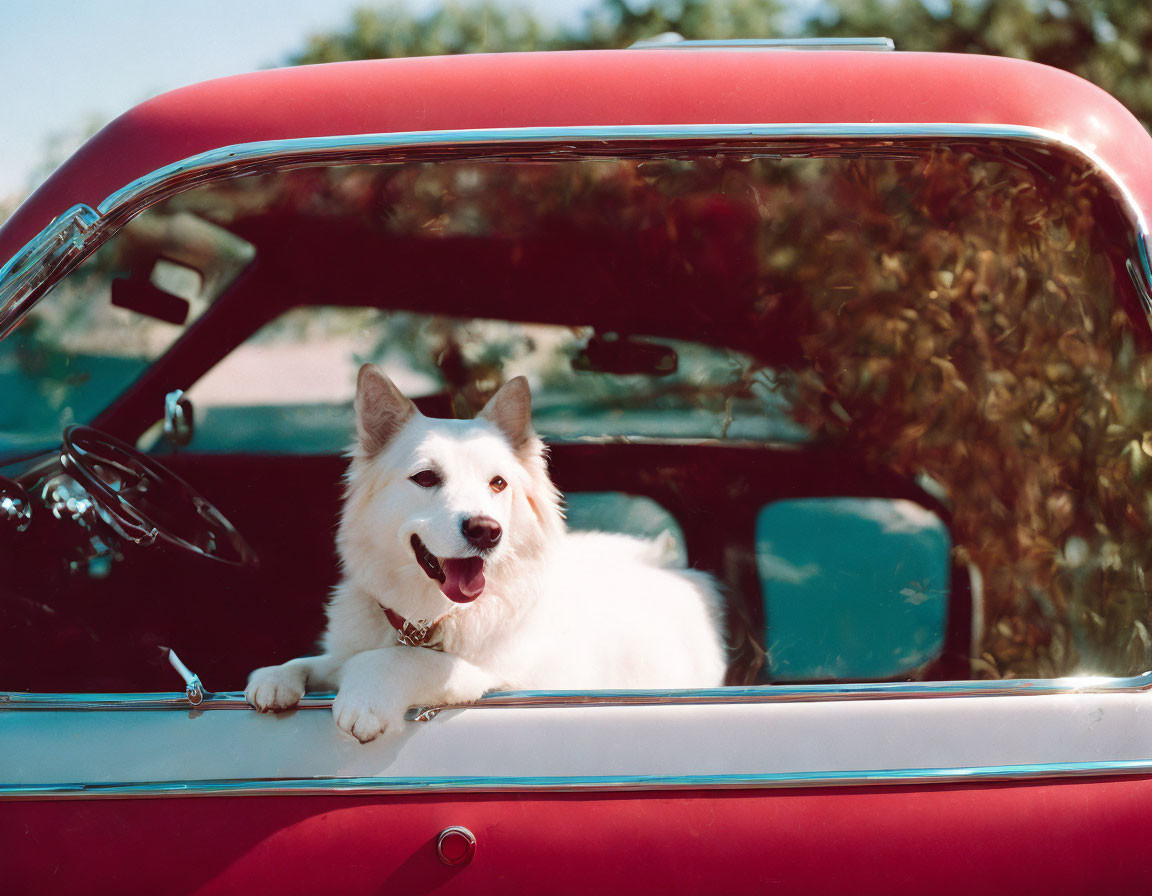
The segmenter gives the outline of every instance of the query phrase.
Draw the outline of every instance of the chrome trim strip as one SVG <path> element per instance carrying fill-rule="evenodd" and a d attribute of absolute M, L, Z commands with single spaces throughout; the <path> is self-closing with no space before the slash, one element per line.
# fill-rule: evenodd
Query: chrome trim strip
<path fill-rule="evenodd" d="M 402 156 L 405 150 L 440 158 L 462 158 L 489 155 L 503 146 L 522 154 L 526 147 L 540 147 L 535 156 L 597 157 L 614 154 L 609 144 L 626 141 L 780 141 L 779 151 L 806 140 L 906 140 L 991 139 L 1016 140 L 1058 147 L 1095 165 L 1116 191 L 1122 206 L 1136 227 L 1138 242 L 1147 245 L 1149 232 L 1142 210 L 1122 180 L 1091 150 L 1058 133 L 1038 128 L 994 124 L 846 123 L 827 124 L 789 123 L 768 125 L 758 124 L 513 128 L 391 133 L 290 139 L 239 144 L 208 151 L 155 170 L 114 192 L 97 206 L 98 219 L 85 218 L 73 262 L 108 237 L 135 214 L 170 193 L 219 178 L 254 172 L 274 162 L 283 167 L 376 160 Z M 17 260 L 31 258 L 75 210 L 59 217 L 0 270 L 0 339 L 40 296 Z M 1152 289 L 1152 267 L 1146 250 L 1138 252 L 1142 277 Z M 68 268 L 55 265 L 38 280 L 68 273 Z M 590 143 L 604 146 L 576 146 Z"/>
<path fill-rule="evenodd" d="M 697 40 L 686 40 L 678 35 L 674 38 L 661 35 L 653 38 L 638 40 L 626 49 L 674 49 L 803 50 L 880 51 L 895 51 L 895 43 L 890 37 L 848 37 L 757 39 Z"/>
<path fill-rule="evenodd" d="M 1152 774 L 1152 759 L 1137 759 L 956 768 L 910 768 L 815 772 L 788 772 L 718 775 L 646 776 L 638 775 L 563 777 L 447 777 L 403 778 L 371 777 L 287 779 L 243 779 L 48 785 L 20 785 L 0 783 L 0 800 L 326 795 L 383 795 L 388 794 L 476 792 L 499 793 L 532 792 L 649 791 L 705 789 L 784 789 L 903 785 L 914 786 L 950 783 L 1029 782 L 1039 780 Z"/>
<path fill-rule="evenodd" d="M 187 694 L 183 692 L 99 693 L 46 693 L 0 692 L 0 715 L 7 711 L 144 711 L 169 710 L 196 711 L 228 709 L 233 710 L 251 709 L 240 692 L 205 693 L 200 704 L 190 706 Z M 311 694 L 302 699 L 295 709 L 330 709 L 335 694 Z"/>
<path fill-rule="evenodd" d="M 773 685 L 674 690 L 520 691 L 490 693 L 474 704 L 453 704 L 435 709 L 522 707 L 548 707 L 722 704 L 755 704 L 937 698 L 1047 696 L 1073 694 L 1137 693 L 1152 690 L 1152 672 L 1127 678 L 1083 677 L 981 681 L 920 682 L 814 685 Z M 22 710 L 84 711 L 161 710 L 189 711 L 188 697 L 182 693 L 113 693 L 105 694 L 0 692 L 0 712 Z M 241 692 L 207 693 L 195 711 L 250 709 Z M 335 695 L 318 693 L 304 697 L 297 708 L 305 710 L 330 708 Z M 429 707 L 415 707 L 409 715 L 417 715 Z"/>

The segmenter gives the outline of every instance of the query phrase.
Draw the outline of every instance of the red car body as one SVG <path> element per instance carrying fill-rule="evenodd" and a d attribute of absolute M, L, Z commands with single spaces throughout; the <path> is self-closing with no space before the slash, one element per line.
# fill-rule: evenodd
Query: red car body
<path fill-rule="evenodd" d="M 700 769 L 644 773 L 641 757 L 617 764 L 558 759 L 550 776 L 535 768 L 485 777 L 466 761 L 438 776 L 398 773 L 381 757 L 378 771 L 282 772 L 222 782 L 201 771 L 160 783 L 146 778 L 40 782 L 12 752 L 0 757 L 0 888 L 7 892 L 506 892 L 512 889 L 542 892 L 1019 893 L 1132 892 L 1144 885 L 1142 834 L 1152 822 L 1152 752 L 1124 738 L 1146 729 L 1142 678 L 1104 681 L 847 686 L 687 698 L 644 744 L 657 753 L 662 730 L 672 751 L 722 751 L 728 736 L 759 737 L 764 757 L 807 737 L 816 757 L 809 766 L 757 765 L 750 751 L 702 762 Z M 600 52 L 488 55 L 346 63 L 262 72 L 191 86 L 143 103 L 102 130 L 58 170 L 0 230 L 0 329 L 6 332 L 34 300 L 133 216 L 168 195 L 226 176 L 322 161 L 369 162 L 468 146 L 480 154 L 572 145 L 608 155 L 647 145 L 804 144 L 842 155 L 857 145 L 1013 141 L 1093 165 L 1119 209 L 1116 239 L 1132 243 L 1131 303 L 1148 307 L 1147 219 L 1152 212 L 1152 137 L 1119 103 L 1095 87 L 1065 72 L 1011 59 L 915 53 L 671 48 Z M 0 739 L 8 722 L 9 749 L 28 744 L 23 724 L 59 722 L 59 737 L 94 737 L 93 728 L 73 729 L 68 719 L 113 708 L 112 702 L 10 693 L 0 696 Z M 553 712 L 532 750 L 582 750 L 580 708 L 465 710 L 458 716 Z M 247 720 L 235 694 L 213 696 L 201 711 L 181 704 L 138 706 L 139 715 L 210 716 L 270 731 L 272 719 Z M 28 254 L 45 228 L 77 206 L 86 206 L 66 235 L 72 246 L 45 261 Z M 630 740 L 611 714 L 640 713 L 645 701 L 616 696 L 588 712 L 615 746 Z M 454 867 L 437 858 L 436 839 L 457 824 L 476 835 L 475 858 Z M 872 759 L 891 747 L 892 765 L 822 767 L 821 748 L 850 752 L 858 736 Z M 960 731 L 983 742 L 975 760 L 932 760 Z M 1065 725 L 1079 726 L 1068 756 L 1058 753 Z M 213 741 L 226 753 L 230 728 Z M 171 746 L 160 732 L 151 750 Z M 919 759 L 902 761 L 908 743 Z"/>

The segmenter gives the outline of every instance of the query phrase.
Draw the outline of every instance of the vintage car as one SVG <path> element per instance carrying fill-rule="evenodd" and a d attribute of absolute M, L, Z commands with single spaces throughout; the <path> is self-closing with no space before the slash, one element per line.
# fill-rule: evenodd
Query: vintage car
<path fill-rule="evenodd" d="M 1011 59 L 893 52 L 889 41 L 794 46 L 772 42 L 390 60 L 260 72 L 175 90 L 132 109 L 87 142 L 0 228 L 0 892 L 430 892 L 1131 893 L 1145 888 L 1144 833 L 1152 822 L 1152 639 L 1148 632 L 1152 565 L 1152 285 L 1146 219 L 1152 208 L 1152 138 L 1115 100 L 1071 74 Z M 324 598 L 340 575 L 334 547 L 357 365 L 377 361 L 428 414 L 470 416 L 506 378 L 526 374 L 572 526 L 649 535 L 723 582 L 732 661 L 726 686 L 697 691 L 495 692 L 471 706 L 413 706 L 404 727 L 363 745 L 337 731 L 324 693 L 279 716 L 251 711 L 241 694 L 251 669 L 308 653 L 324 625 Z"/>

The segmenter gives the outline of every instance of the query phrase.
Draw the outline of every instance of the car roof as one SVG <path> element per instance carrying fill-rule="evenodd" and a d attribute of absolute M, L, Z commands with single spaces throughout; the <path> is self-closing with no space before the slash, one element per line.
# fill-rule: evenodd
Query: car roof
<path fill-rule="evenodd" d="M 1141 232 L 1152 209 L 1152 137 L 1118 101 L 1093 85 L 1067 72 L 1020 60 L 972 55 L 827 50 L 660 48 L 646 49 L 474 55 L 362 61 L 269 70 L 210 81 L 168 92 L 131 109 L 100 131 L 60 168 L 0 227 L 0 263 L 9 260 L 55 218 L 80 203 L 107 214 L 109 196 L 160 169 L 220 148 L 273 141 L 373 134 L 484 129 L 746 124 L 856 126 L 900 132 L 903 127 L 938 125 L 960 135 L 992 127 L 1012 130 L 1024 139 L 1046 141 L 1097 160 L 1123 194 L 1133 225 Z"/>

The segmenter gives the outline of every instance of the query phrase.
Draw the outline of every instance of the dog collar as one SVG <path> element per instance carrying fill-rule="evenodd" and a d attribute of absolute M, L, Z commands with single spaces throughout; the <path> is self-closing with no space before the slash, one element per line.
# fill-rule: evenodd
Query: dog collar
<path fill-rule="evenodd" d="M 433 643 L 434 638 L 438 633 L 439 618 L 431 623 L 415 622 L 408 620 L 389 608 L 383 608 L 386 617 L 396 632 L 398 642 L 406 646 L 419 647 L 425 647 L 429 649 L 442 650 L 442 646 L 438 640 Z"/>

